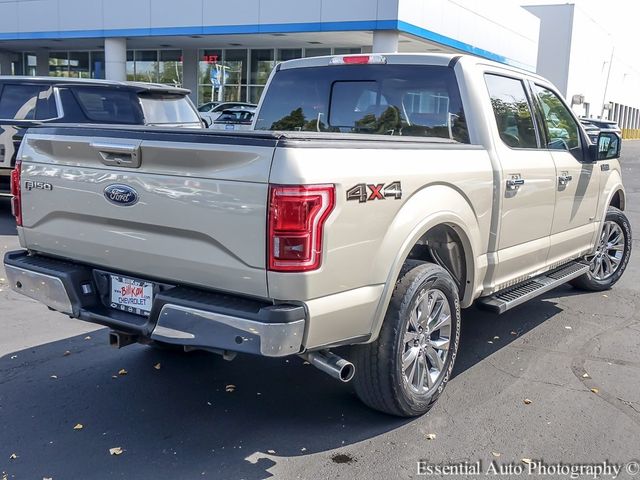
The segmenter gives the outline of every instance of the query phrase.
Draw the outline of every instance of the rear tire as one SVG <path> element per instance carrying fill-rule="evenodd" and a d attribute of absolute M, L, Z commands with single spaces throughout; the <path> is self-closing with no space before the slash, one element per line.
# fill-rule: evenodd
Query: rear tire
<path fill-rule="evenodd" d="M 422 415 L 430 409 L 445 388 L 454 365 L 460 338 L 460 309 L 457 285 L 448 272 L 438 265 L 413 261 L 408 261 L 403 268 L 397 283 L 378 338 L 372 343 L 353 347 L 353 360 L 356 367 L 355 390 L 360 399 L 371 408 L 393 415 L 407 417 Z"/>
<path fill-rule="evenodd" d="M 621 278 L 628 264 L 630 258 L 632 245 L 632 234 L 630 224 L 623 212 L 614 207 L 609 207 L 607 213 L 601 234 L 596 247 L 596 253 L 585 258 L 591 265 L 590 271 L 575 279 L 570 282 L 574 287 L 589 291 L 601 291 L 609 289 Z"/>

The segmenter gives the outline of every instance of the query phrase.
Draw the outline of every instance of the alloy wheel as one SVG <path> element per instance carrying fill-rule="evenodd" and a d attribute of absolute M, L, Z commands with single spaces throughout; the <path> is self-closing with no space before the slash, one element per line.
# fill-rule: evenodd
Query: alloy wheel
<path fill-rule="evenodd" d="M 402 358 L 402 372 L 404 381 L 413 392 L 420 394 L 425 394 L 435 385 L 444 370 L 449 350 L 451 331 L 451 312 L 448 299 L 443 292 L 437 289 L 431 289 L 422 293 L 414 303 L 403 339 L 404 347 Z"/>
<path fill-rule="evenodd" d="M 593 278 L 597 280 L 602 281 L 609 279 L 618 269 L 623 259 L 625 247 L 625 237 L 622 229 L 616 222 L 610 221 L 606 221 L 603 228 L 595 254 L 587 258 L 590 262 L 590 272 Z"/>

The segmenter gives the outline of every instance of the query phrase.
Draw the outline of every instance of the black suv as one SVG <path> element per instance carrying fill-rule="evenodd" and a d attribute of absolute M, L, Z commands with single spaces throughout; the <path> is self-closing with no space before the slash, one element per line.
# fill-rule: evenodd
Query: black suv
<path fill-rule="evenodd" d="M 112 124 L 160 126 L 169 127 L 205 128 L 195 107 L 188 98 L 189 90 L 163 85 L 142 83 L 43 77 L 0 76 L 0 196 L 10 196 L 9 179 L 21 138 L 29 127 L 51 123 Z"/>

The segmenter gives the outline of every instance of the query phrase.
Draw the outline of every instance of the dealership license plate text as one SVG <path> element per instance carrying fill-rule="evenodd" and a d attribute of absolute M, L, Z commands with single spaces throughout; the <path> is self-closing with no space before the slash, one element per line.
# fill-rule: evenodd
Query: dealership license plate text
<path fill-rule="evenodd" d="M 148 282 L 144 282 L 129 278 L 111 275 L 111 307 L 123 311 L 140 315 L 149 315 L 151 309 L 153 298 L 153 284 Z"/>

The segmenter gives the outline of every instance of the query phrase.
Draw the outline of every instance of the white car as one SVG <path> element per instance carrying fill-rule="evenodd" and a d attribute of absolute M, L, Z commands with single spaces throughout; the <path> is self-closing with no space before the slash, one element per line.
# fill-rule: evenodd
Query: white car
<path fill-rule="evenodd" d="M 249 103 L 239 102 L 209 102 L 199 107 L 198 110 L 201 117 L 211 129 L 215 120 L 226 110 L 232 109 L 237 110 L 246 110 L 255 111 L 257 105 Z"/>

